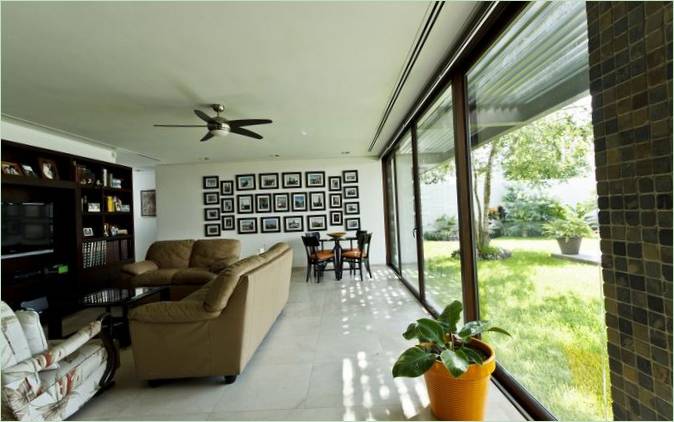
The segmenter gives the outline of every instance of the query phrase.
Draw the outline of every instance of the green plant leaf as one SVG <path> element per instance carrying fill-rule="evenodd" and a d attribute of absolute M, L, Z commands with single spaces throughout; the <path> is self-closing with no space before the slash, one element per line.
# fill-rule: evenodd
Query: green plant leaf
<path fill-rule="evenodd" d="M 456 378 L 460 376 L 468 370 L 469 363 L 466 357 L 466 355 L 459 350 L 455 351 L 447 349 L 442 352 L 440 356 L 441 360 L 444 365 L 448 370 L 452 376 Z"/>
<path fill-rule="evenodd" d="M 421 340 L 422 337 L 437 344 L 438 345 L 443 346 L 446 344 L 445 339 L 445 332 L 441 324 L 437 321 L 431 319 L 425 318 L 417 320 L 417 330 L 418 336 Z"/>
<path fill-rule="evenodd" d="M 457 324 L 461 317 L 462 306 L 461 302 L 455 300 L 447 306 L 439 316 L 438 319 L 448 332 L 455 333 L 457 329 Z"/>
<path fill-rule="evenodd" d="M 418 337 L 417 323 L 411 323 L 403 334 L 403 337 L 408 340 L 411 340 Z"/>
<path fill-rule="evenodd" d="M 467 346 L 465 346 L 460 349 L 459 350 L 463 352 L 470 363 L 482 364 L 484 361 L 483 355 L 477 351 Z"/>
<path fill-rule="evenodd" d="M 436 359 L 436 355 L 425 350 L 419 347 L 415 346 L 404 351 L 393 366 L 392 373 L 393 377 L 416 377 L 425 373 L 434 363 Z"/>
<path fill-rule="evenodd" d="M 488 328 L 488 321 L 481 321 L 471 321 L 466 323 L 459 331 L 458 335 L 461 339 L 465 341 L 472 337 L 482 333 L 482 332 Z"/>
<path fill-rule="evenodd" d="M 509 336 L 511 336 L 511 334 L 507 331 L 501 328 L 497 327 L 490 327 L 483 331 L 494 332 L 495 332 Z"/>

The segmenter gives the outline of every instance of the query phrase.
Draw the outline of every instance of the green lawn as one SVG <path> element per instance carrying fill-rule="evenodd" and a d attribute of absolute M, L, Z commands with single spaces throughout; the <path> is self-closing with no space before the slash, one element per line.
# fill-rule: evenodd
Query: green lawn
<path fill-rule="evenodd" d="M 510 331 L 512 338 L 494 335 L 485 337 L 495 346 L 499 362 L 561 420 L 598 420 L 611 417 L 609 400 L 604 398 L 604 373 L 607 369 L 607 356 L 600 266 L 578 263 L 551 257 L 550 252 L 558 252 L 556 241 L 547 239 L 526 239 L 498 238 L 491 244 L 511 250 L 513 254 L 511 258 L 495 261 L 478 261 L 478 273 L 481 316 Z M 461 299 L 458 259 L 452 259 L 449 254 L 459 246 L 455 242 L 427 241 L 423 243 L 426 262 L 426 287 L 429 300 L 439 308 L 455 299 Z M 584 239 L 581 253 L 598 254 L 598 239 Z"/>

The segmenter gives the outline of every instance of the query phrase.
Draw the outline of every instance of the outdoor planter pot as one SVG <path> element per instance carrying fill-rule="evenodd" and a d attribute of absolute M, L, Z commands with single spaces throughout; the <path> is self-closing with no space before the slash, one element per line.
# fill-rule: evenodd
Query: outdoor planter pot
<path fill-rule="evenodd" d="M 562 254 L 567 255 L 577 255 L 579 252 L 582 240 L 582 237 L 571 237 L 569 238 L 557 238 L 558 243 Z"/>

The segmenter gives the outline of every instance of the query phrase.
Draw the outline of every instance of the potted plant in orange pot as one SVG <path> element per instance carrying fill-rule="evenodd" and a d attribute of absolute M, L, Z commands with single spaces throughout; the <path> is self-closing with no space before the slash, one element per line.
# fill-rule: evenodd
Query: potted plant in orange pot
<path fill-rule="evenodd" d="M 496 332 L 510 336 L 507 331 L 490 325 L 488 321 L 471 321 L 466 323 L 459 329 L 457 325 L 461 317 L 462 303 L 454 300 L 436 319 L 422 318 L 409 325 L 403 336 L 407 340 L 417 339 L 419 343 L 403 352 L 394 365 L 392 372 L 394 377 L 415 377 L 424 375 L 433 414 L 438 418 L 444 420 L 483 420 L 490 377 L 495 368 L 495 353 L 491 346 L 474 337 L 485 332 Z"/>

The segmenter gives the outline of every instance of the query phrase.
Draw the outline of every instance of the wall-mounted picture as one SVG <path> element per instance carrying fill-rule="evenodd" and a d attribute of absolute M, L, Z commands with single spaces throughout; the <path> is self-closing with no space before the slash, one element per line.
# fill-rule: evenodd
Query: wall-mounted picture
<path fill-rule="evenodd" d="M 330 224 L 334 226 L 341 226 L 343 223 L 343 215 L 341 211 L 330 211 Z"/>
<path fill-rule="evenodd" d="M 348 230 L 360 230 L 360 218 L 346 218 L 344 219 L 345 223 L 345 229 Z"/>
<path fill-rule="evenodd" d="M 346 170 L 342 172 L 342 176 L 345 184 L 358 183 L 358 171 L 356 170 Z"/>
<path fill-rule="evenodd" d="M 244 175 L 236 175 L 236 190 L 256 190 L 255 175 L 253 174 L 246 174 Z"/>
<path fill-rule="evenodd" d="M 306 188 L 315 187 L 325 187 L 325 171 L 312 171 L 310 172 L 306 172 Z"/>
<path fill-rule="evenodd" d="M 271 212 L 271 194 L 255 194 L 256 204 L 256 212 L 259 213 Z"/>
<path fill-rule="evenodd" d="M 204 225 L 204 233 L 205 237 L 219 237 L 221 234 L 221 227 L 219 223 L 210 223 Z"/>
<path fill-rule="evenodd" d="M 344 214 L 349 215 L 356 215 L 360 213 L 359 208 L 359 202 L 355 201 L 353 202 L 345 202 L 344 205 Z"/>
<path fill-rule="evenodd" d="M 224 180 L 220 182 L 220 191 L 221 195 L 225 196 L 229 196 L 233 195 L 234 191 L 234 182 L 231 180 Z"/>
<path fill-rule="evenodd" d="M 259 176 L 259 183 L 260 189 L 279 189 L 279 180 L 278 173 L 260 173 Z"/>
<path fill-rule="evenodd" d="M 333 176 L 328 178 L 329 190 L 330 191 L 341 191 L 342 189 L 342 178 L 338 176 Z"/>
<path fill-rule="evenodd" d="M 261 233 L 274 233 L 281 232 L 280 217 L 261 217 L 260 219 Z"/>
<path fill-rule="evenodd" d="M 240 234 L 252 234 L 257 233 L 257 218 L 238 218 L 237 221 L 237 232 Z"/>
<path fill-rule="evenodd" d="M 310 210 L 315 211 L 326 210 L 325 197 L 325 192 L 309 192 L 309 200 Z"/>
<path fill-rule="evenodd" d="M 34 171 L 33 167 L 27 164 L 22 164 L 21 167 L 22 170 L 24 175 L 30 177 L 37 178 L 39 177 L 37 173 Z"/>
<path fill-rule="evenodd" d="M 296 212 L 299 211 L 307 211 L 307 194 L 305 193 L 293 193 L 291 194 L 292 206 L 292 210 Z"/>
<path fill-rule="evenodd" d="M 283 172 L 282 175 L 282 187 L 286 189 L 295 188 L 302 188 L 302 179 L 301 172 Z"/>
<path fill-rule="evenodd" d="M 140 192 L 141 206 L 141 216 L 156 216 L 156 190 L 143 190 Z"/>
<path fill-rule="evenodd" d="M 301 232 L 304 230 L 303 223 L 303 216 L 287 216 L 283 218 L 284 224 L 284 232 Z"/>
<path fill-rule="evenodd" d="M 204 219 L 207 221 L 213 221 L 220 220 L 220 209 L 218 208 L 205 208 L 204 211 Z"/>
<path fill-rule="evenodd" d="M 218 192 L 204 192 L 203 195 L 203 204 L 205 205 L 209 205 L 218 204 L 220 199 L 220 196 Z"/>
<path fill-rule="evenodd" d="M 59 178 L 57 167 L 55 162 L 52 160 L 40 158 L 38 159 L 40 172 L 43 178 L 54 180 L 58 180 Z"/>
<path fill-rule="evenodd" d="M 94 233 L 93 228 L 89 227 L 84 227 L 83 230 L 83 236 L 86 237 L 90 237 L 94 236 Z"/>
<path fill-rule="evenodd" d="M 219 177 L 217 176 L 203 176 L 202 181 L 203 189 L 217 189 L 219 186 Z"/>
<path fill-rule="evenodd" d="M 232 215 L 228 215 L 226 216 L 222 216 L 222 230 L 234 230 L 235 226 L 234 216 Z"/>
<path fill-rule="evenodd" d="M 273 194 L 273 206 L 274 212 L 286 212 L 290 211 L 290 195 L 287 193 L 279 193 L 277 194 Z"/>
<path fill-rule="evenodd" d="M 344 198 L 349 199 L 355 199 L 359 198 L 359 190 L 357 186 L 345 186 L 344 189 Z"/>
<path fill-rule="evenodd" d="M 237 212 L 241 214 L 250 214 L 254 212 L 253 203 L 253 195 L 237 195 Z"/>
<path fill-rule="evenodd" d="M 307 226 L 308 230 L 313 231 L 319 230 L 318 231 L 327 229 L 327 220 L 326 215 L 307 215 Z"/>
<path fill-rule="evenodd" d="M 342 194 L 331 194 L 329 195 L 330 201 L 330 208 L 336 208 L 341 209 L 342 207 Z"/>
<path fill-rule="evenodd" d="M 16 175 L 18 176 L 23 175 L 23 172 L 18 164 L 13 162 L 2 161 L 1 165 L 2 169 L 2 174 L 11 175 Z"/>
<path fill-rule="evenodd" d="M 221 201 L 221 209 L 222 213 L 231 213 L 235 212 L 234 207 L 234 198 L 222 198 Z"/>

